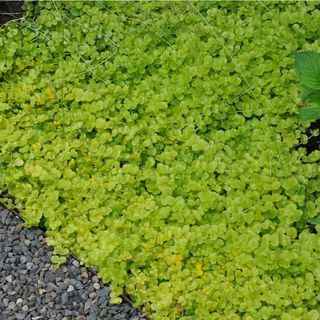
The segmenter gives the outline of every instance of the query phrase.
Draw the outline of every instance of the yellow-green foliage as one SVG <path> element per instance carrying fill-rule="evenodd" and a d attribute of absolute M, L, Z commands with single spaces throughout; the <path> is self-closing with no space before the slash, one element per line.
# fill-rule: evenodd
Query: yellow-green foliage
<path fill-rule="evenodd" d="M 20 22 L 10 22 L 0 32 L 0 190 L 8 190 L 15 198 L 28 226 L 37 225 L 43 220 L 48 232 L 48 242 L 55 247 L 55 262 L 59 263 L 68 252 L 72 252 L 88 265 L 95 265 L 106 282 L 111 281 L 112 302 L 118 302 L 123 289 L 155 320 L 187 319 L 192 320 L 249 320 L 274 319 L 319 320 L 320 251 L 319 226 L 309 227 L 308 219 L 317 217 L 319 210 L 319 150 L 308 157 L 304 148 L 295 149 L 309 123 L 301 123 L 297 115 L 300 98 L 293 64 L 295 51 L 306 50 L 319 51 L 319 26 L 320 12 L 315 2 L 166 2 L 40 1 L 34 8 L 30 1 L 26 4 L 28 17 Z"/>

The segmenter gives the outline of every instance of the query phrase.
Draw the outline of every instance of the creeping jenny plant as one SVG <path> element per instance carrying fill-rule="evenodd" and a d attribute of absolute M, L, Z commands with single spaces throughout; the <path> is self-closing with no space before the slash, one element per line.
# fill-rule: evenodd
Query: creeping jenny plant
<path fill-rule="evenodd" d="M 50 242 L 55 248 L 57 264 L 71 251 L 88 265 L 95 265 L 104 281 L 111 282 L 111 301 L 117 304 L 124 289 L 154 320 L 188 319 L 192 320 L 279 319 L 320 320 L 320 250 L 319 225 L 309 229 L 307 220 L 316 218 L 319 211 L 319 150 L 307 156 L 305 148 L 295 149 L 299 141 L 305 142 L 307 122 L 301 122 L 298 116 L 299 93 L 293 58 L 294 51 L 319 51 L 319 10 L 315 2 L 282 3 L 194 2 L 39 1 L 36 5 L 26 1 L 26 10 L 35 17 L 9 23 L 0 32 L 0 190 L 9 190 L 29 226 L 44 222 Z"/>

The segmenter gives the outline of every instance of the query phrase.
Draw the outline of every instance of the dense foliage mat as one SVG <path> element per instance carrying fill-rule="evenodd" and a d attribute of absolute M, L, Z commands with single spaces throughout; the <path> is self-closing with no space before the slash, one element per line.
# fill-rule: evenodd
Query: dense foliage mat
<path fill-rule="evenodd" d="M 137 306 L 143 306 L 153 319 L 235 320 L 280 319 L 320 320 L 320 250 L 319 225 L 315 222 L 319 211 L 319 149 L 307 156 L 305 148 L 296 147 L 306 142 L 305 129 L 310 123 L 300 121 L 298 115 L 300 98 L 294 66 L 294 51 L 319 51 L 319 11 L 315 2 L 282 3 L 266 2 L 48 2 L 26 3 L 26 18 L 20 22 L 9 22 L 0 32 L 0 190 L 9 191 L 29 226 L 44 224 L 48 231 L 48 242 L 55 247 L 55 262 L 60 263 L 68 252 L 72 252 L 88 265 L 96 265 L 105 282 L 111 281 L 112 301 L 117 303 L 123 289 L 132 296 Z"/>

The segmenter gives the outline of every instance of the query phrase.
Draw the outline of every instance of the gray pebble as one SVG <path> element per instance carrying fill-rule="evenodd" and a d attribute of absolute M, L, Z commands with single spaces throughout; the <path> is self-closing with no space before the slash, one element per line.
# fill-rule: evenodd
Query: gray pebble
<path fill-rule="evenodd" d="M 77 269 L 80 265 L 79 261 L 75 260 L 74 259 L 72 263 L 74 267 L 75 266 Z"/>
<path fill-rule="evenodd" d="M 67 293 L 63 293 L 61 296 L 61 302 L 62 304 L 66 304 L 68 301 L 68 294 Z"/>
<path fill-rule="evenodd" d="M 5 279 L 7 282 L 11 283 L 13 279 L 12 275 L 8 275 L 10 276 L 5 277 Z"/>
<path fill-rule="evenodd" d="M 33 263 L 32 262 L 28 262 L 26 265 L 27 270 L 29 270 L 33 267 Z"/>
<path fill-rule="evenodd" d="M 16 313 L 18 314 L 15 314 L 17 320 L 21 320 L 25 319 L 25 314 L 21 313 Z"/>

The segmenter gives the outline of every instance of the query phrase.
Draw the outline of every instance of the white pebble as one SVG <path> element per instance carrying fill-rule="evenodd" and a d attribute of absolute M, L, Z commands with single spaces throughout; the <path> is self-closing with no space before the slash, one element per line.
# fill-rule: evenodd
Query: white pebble
<path fill-rule="evenodd" d="M 10 276 L 5 277 L 5 279 L 7 282 L 11 283 L 13 279 L 12 275 L 8 275 Z"/>
<path fill-rule="evenodd" d="M 99 283 L 94 283 L 93 287 L 98 290 L 99 288 L 100 290 L 100 286 Z"/>
<path fill-rule="evenodd" d="M 67 292 L 71 292 L 74 291 L 74 287 L 71 285 L 70 284 L 67 290 Z"/>

